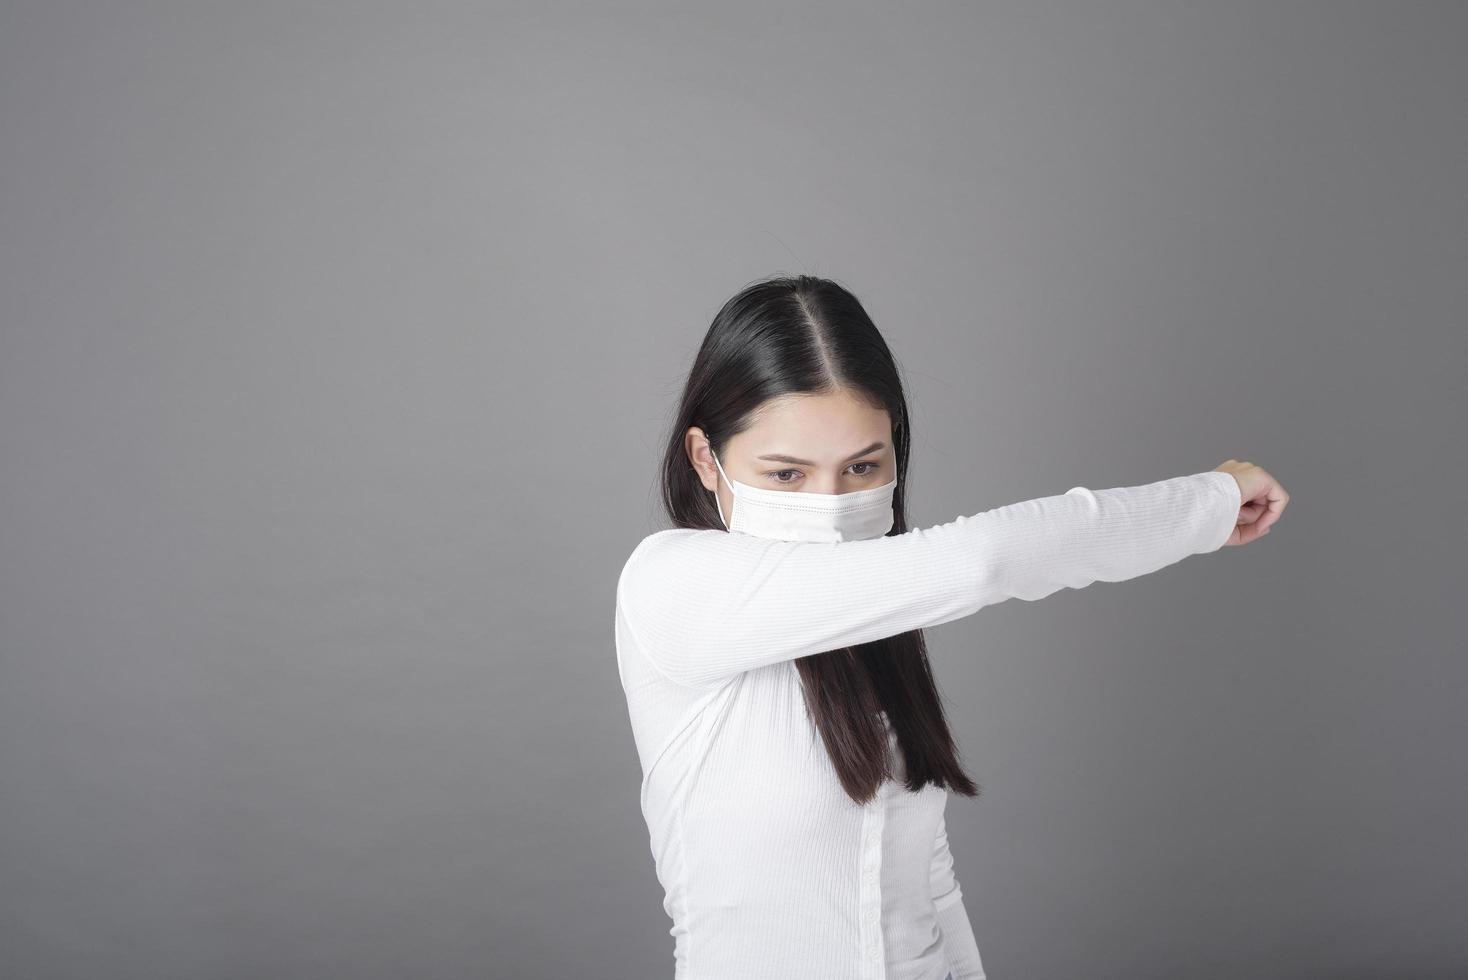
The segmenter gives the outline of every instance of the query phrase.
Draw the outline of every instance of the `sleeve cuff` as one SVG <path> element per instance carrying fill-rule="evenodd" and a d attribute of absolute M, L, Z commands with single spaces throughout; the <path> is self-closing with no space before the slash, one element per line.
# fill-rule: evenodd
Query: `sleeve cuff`
<path fill-rule="evenodd" d="M 975 937 L 963 901 L 954 901 L 941 909 L 938 914 L 944 949 L 953 980 L 985 980 L 986 976 Z"/>
<path fill-rule="evenodd" d="M 1193 475 L 1207 483 L 1218 499 L 1218 522 L 1214 533 L 1207 541 L 1204 553 L 1218 550 L 1228 540 L 1236 526 L 1242 503 L 1240 485 L 1233 475 L 1225 471 L 1210 470 Z"/>

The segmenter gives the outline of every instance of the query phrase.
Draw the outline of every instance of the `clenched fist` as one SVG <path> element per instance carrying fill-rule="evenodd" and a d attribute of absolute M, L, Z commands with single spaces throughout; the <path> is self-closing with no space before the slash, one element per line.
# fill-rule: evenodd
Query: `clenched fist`
<path fill-rule="evenodd" d="M 1278 521 L 1289 501 L 1290 497 L 1277 479 L 1263 468 L 1249 462 L 1230 459 L 1213 469 L 1231 474 L 1239 484 L 1241 495 L 1241 507 L 1234 530 L 1224 544 L 1228 546 L 1249 543 L 1267 534 L 1274 523 Z"/>

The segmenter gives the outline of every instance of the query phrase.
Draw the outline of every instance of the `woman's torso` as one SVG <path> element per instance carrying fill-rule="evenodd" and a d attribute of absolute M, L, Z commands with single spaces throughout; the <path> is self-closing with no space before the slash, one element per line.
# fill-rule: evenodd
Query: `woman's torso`
<path fill-rule="evenodd" d="M 884 782 L 876 799 L 861 807 L 846 794 L 806 709 L 799 673 L 793 660 L 753 669 L 704 689 L 678 685 L 659 675 L 618 616 L 618 661 L 643 771 L 641 802 L 675 943 L 676 977 L 680 980 L 711 980 L 737 977 L 868 978 L 875 980 L 942 980 L 948 974 L 930 896 L 930 862 L 947 791 L 929 784 L 916 794 L 902 786 L 903 759 L 889 728 L 896 778 Z"/>

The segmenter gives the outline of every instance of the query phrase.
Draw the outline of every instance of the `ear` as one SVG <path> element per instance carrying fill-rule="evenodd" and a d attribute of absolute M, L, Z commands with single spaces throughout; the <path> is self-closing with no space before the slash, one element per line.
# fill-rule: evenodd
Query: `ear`
<path fill-rule="evenodd" d="M 716 493 L 719 485 L 719 474 L 714 462 L 709 442 L 703 430 L 697 426 L 691 426 L 685 434 L 684 443 L 685 451 L 692 468 L 697 473 L 702 484 L 706 490 Z"/>

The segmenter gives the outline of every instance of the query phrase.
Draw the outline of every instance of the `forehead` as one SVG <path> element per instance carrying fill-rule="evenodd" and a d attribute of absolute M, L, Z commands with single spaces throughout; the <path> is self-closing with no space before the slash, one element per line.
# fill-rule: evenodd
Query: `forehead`
<path fill-rule="evenodd" d="M 891 423 L 887 411 L 847 391 L 829 393 L 792 395 L 771 399 L 759 408 L 749 427 L 733 438 L 741 450 L 752 453 L 779 452 L 811 459 L 839 459 L 876 441 L 891 442 Z"/>

